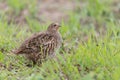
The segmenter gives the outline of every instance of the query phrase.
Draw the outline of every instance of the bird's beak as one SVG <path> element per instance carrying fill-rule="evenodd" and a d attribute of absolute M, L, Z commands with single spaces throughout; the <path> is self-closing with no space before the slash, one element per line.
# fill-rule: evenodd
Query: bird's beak
<path fill-rule="evenodd" d="M 60 30 L 58 29 L 62 26 L 58 25 L 56 29 L 56 30 Z"/>
<path fill-rule="evenodd" d="M 60 24 L 58 27 L 62 27 Z"/>

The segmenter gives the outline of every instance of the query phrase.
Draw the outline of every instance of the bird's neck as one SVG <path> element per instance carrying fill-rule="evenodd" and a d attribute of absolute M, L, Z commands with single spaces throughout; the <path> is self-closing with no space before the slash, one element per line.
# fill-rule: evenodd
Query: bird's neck
<path fill-rule="evenodd" d="M 47 31 L 48 35 L 49 34 L 55 35 L 60 33 L 57 31 Z"/>

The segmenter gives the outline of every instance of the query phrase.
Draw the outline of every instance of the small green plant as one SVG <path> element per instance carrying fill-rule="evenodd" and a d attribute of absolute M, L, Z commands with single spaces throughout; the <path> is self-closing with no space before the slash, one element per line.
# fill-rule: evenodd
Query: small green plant
<path fill-rule="evenodd" d="M 4 60 L 4 56 L 2 52 L 0 52 L 0 62 L 3 62 Z"/>
<path fill-rule="evenodd" d="M 107 0 L 85 0 L 83 1 L 88 3 L 78 12 L 80 13 L 74 12 L 68 12 L 69 14 L 69 18 L 68 22 L 62 21 L 60 31 L 62 35 L 63 39 L 63 44 L 60 50 L 60 52 L 57 52 L 56 55 L 57 59 L 55 58 L 51 58 L 46 61 L 40 66 L 36 65 L 32 66 L 28 66 L 29 62 L 31 65 L 32 63 L 26 59 L 23 55 L 15 56 L 17 55 L 12 54 L 12 50 L 17 48 L 22 42 L 24 40 L 28 37 L 32 35 L 33 33 L 41 31 L 46 29 L 50 22 L 47 22 L 47 24 L 40 24 L 38 21 L 31 17 L 26 16 L 26 21 L 29 25 L 22 25 L 24 26 L 17 25 L 11 22 L 10 25 L 4 18 L 5 14 L 1 16 L 0 17 L 0 61 L 4 66 L 0 66 L 0 80 L 17 80 L 15 79 L 22 80 L 119 80 L 120 78 L 120 28 L 120 24 L 114 16 L 111 16 L 112 12 L 110 7 L 112 7 L 112 5 L 108 4 L 114 1 L 107 3 L 108 2 Z M 16 12 L 18 12 L 26 8 L 26 5 L 28 5 L 27 9 L 28 8 L 32 14 L 33 17 L 35 8 L 37 1 L 35 0 L 23 0 L 25 1 L 17 0 L 6 0 L 9 6 L 13 8 Z M 105 10 L 107 14 L 103 16 Z M 98 22 L 99 26 L 94 25 Z M 78 2 L 82 1 L 84 0 L 79 0 Z"/>
<path fill-rule="evenodd" d="M 29 11 L 27 12 L 33 15 L 35 15 L 37 7 L 36 8 L 37 0 L 23 0 L 25 1 L 17 0 L 7 0 L 8 5 L 10 6 L 17 16 L 18 15 L 19 15 L 20 12 L 24 10 L 25 10 Z"/>

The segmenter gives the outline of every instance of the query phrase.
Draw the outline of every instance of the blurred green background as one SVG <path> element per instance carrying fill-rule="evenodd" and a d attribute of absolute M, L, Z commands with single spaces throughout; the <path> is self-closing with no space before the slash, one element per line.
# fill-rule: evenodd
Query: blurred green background
<path fill-rule="evenodd" d="M 120 0 L 0 0 L 0 80 L 120 80 Z M 32 34 L 41 31 L 45 30 L 51 22 L 59 22 L 62 26 L 60 32 L 62 35 L 63 40 L 63 44 L 61 48 L 59 53 L 56 53 L 59 60 L 51 59 L 43 63 L 41 67 L 37 65 L 32 67 L 25 66 L 29 63 L 23 55 L 17 56 L 10 51 L 20 46 L 21 42 L 22 42 L 28 37 Z"/>

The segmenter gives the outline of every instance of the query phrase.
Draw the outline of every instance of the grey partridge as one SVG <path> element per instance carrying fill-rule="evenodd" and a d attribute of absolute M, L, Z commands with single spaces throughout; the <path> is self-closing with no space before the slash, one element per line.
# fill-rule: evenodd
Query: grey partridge
<path fill-rule="evenodd" d="M 28 59 L 33 61 L 34 64 L 38 63 L 37 62 L 41 63 L 43 59 L 44 59 L 48 56 L 55 55 L 55 51 L 60 48 L 62 42 L 62 38 L 59 32 L 59 27 L 61 26 L 57 23 L 53 23 L 49 25 L 46 31 L 37 33 L 31 36 L 30 38 L 26 39 L 18 49 L 13 52 L 16 54 L 25 54 Z"/>

